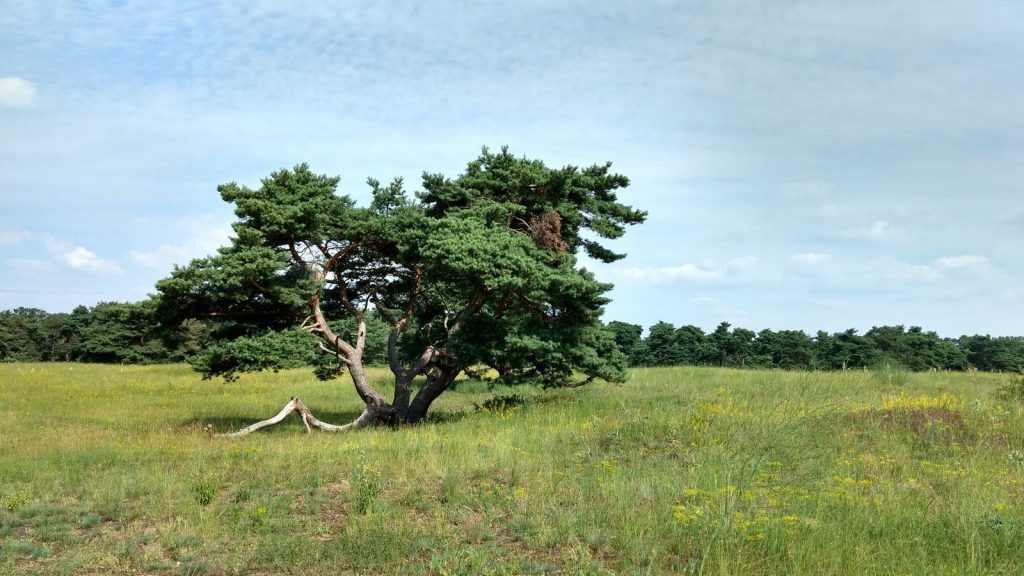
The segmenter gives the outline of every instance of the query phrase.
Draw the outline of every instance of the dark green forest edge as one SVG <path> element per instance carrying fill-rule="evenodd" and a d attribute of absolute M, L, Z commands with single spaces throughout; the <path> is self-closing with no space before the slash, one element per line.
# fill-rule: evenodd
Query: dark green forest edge
<path fill-rule="evenodd" d="M 820 331 L 813 335 L 797 330 L 763 330 L 756 332 L 723 322 L 710 334 L 693 325 L 677 327 L 661 321 L 644 332 L 642 325 L 613 321 L 606 324 L 631 366 L 658 366 L 687 365 L 804 370 L 833 370 L 875 368 L 888 365 L 914 371 L 941 370 L 972 370 L 1018 372 L 1024 370 L 1024 337 L 996 337 L 976 335 L 946 338 L 918 327 L 890 326 L 873 327 L 863 335 L 853 329 L 832 333 Z M 51 313 L 29 307 L 0 312 L 0 362 L 72 362 L 136 364 L 207 361 L 225 325 L 210 321 L 193 321 L 169 330 L 155 320 L 156 298 L 136 303 L 101 303 L 91 308 L 80 306 L 70 313 Z M 251 353 L 278 355 L 284 365 L 294 367 L 312 366 L 316 360 L 301 331 L 268 337 Z M 368 313 L 366 358 L 369 365 L 386 366 L 386 350 L 389 328 L 385 321 Z"/>

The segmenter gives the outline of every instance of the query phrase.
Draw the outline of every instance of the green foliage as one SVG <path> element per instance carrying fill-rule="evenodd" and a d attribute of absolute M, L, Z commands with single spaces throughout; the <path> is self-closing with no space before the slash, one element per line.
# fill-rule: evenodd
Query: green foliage
<path fill-rule="evenodd" d="M 832 334 L 819 331 L 815 339 L 815 368 L 831 370 L 866 368 L 874 366 L 878 363 L 881 353 L 873 339 L 858 335 L 853 328 L 844 332 Z"/>
<path fill-rule="evenodd" d="M 956 340 L 940 337 L 934 332 L 926 332 L 918 327 L 888 326 L 874 327 L 863 336 L 853 329 L 835 333 L 820 331 L 813 337 L 800 330 L 763 330 L 757 333 L 722 322 L 710 335 L 695 326 L 684 326 L 677 329 L 670 323 L 660 322 L 650 326 L 646 337 L 641 337 L 639 326 L 612 321 L 609 326 L 615 335 L 617 348 L 628 355 L 630 366 L 690 365 L 811 370 L 882 369 L 886 366 L 913 371 L 940 370 L 962 370 L 973 366 L 981 369 L 1015 371 L 1018 363 L 1024 366 L 1024 339 L 1013 337 L 966 336 Z"/>
<path fill-rule="evenodd" d="M 351 481 L 356 490 L 355 498 L 356 502 L 356 509 L 360 514 L 364 514 L 368 513 L 380 494 L 382 489 L 380 472 L 378 468 L 369 464 L 364 464 L 356 467 L 352 475 Z"/>
<path fill-rule="evenodd" d="M 925 332 L 919 327 L 915 326 L 906 331 L 902 325 L 874 327 L 866 333 L 865 337 L 873 341 L 883 358 L 887 361 L 904 366 L 908 369 L 915 371 L 934 369 L 961 369 L 967 360 L 967 354 L 958 348 L 954 341 L 940 339 L 935 332 Z"/>
<path fill-rule="evenodd" d="M 496 155 L 486 150 L 454 181 L 438 175 L 424 175 L 424 190 L 419 196 L 427 216 L 437 223 L 423 246 L 423 255 L 435 263 L 427 270 L 440 280 L 431 296 L 440 301 L 465 302 L 484 295 L 486 304 L 464 323 L 457 337 L 445 343 L 464 366 L 481 363 L 494 367 L 504 379 L 538 378 L 547 385 L 556 386 L 570 382 L 575 371 L 589 378 L 622 380 L 626 360 L 598 320 L 610 286 L 596 281 L 591 273 L 577 268 L 574 255 L 579 249 L 607 262 L 621 257 L 580 236 L 586 229 L 603 238 L 619 237 L 627 225 L 642 222 L 646 215 L 616 202 L 615 190 L 629 184 L 626 178 L 609 172 L 609 165 L 580 169 L 573 167 L 552 170 L 539 161 L 513 157 L 506 148 Z M 421 309 L 417 319 L 421 326 L 437 326 L 445 317 L 445 309 L 428 305 Z"/>
<path fill-rule="evenodd" d="M 653 366 L 683 364 L 688 359 L 692 361 L 697 359 L 686 358 L 677 342 L 675 329 L 672 324 L 665 322 L 660 322 L 650 327 L 646 342 L 647 355 L 644 364 Z"/>
<path fill-rule="evenodd" d="M 222 374 L 232 378 L 243 371 L 309 366 L 324 380 L 338 376 L 342 366 L 330 357 L 311 351 L 308 345 L 316 341 L 296 333 L 291 322 L 252 323 L 214 317 L 189 321 L 172 328 L 161 323 L 157 310 L 165 307 L 156 298 L 137 303 L 101 303 L 91 308 L 80 306 L 69 314 L 53 314 L 37 309 L 0 310 L 0 362 L 27 361 L 71 361 L 130 364 L 142 364 L 186 359 L 208 375 Z M 1024 338 L 977 335 L 948 340 L 916 327 L 879 326 L 860 336 L 854 329 L 833 333 L 820 331 L 812 337 L 801 331 L 759 331 L 751 341 L 749 332 L 729 328 L 713 337 L 692 324 L 676 328 L 664 321 L 651 326 L 645 338 L 640 325 L 612 321 L 605 327 L 630 366 L 686 365 L 717 365 L 808 370 L 876 369 L 889 363 L 910 371 L 973 369 L 1014 373 L 1024 369 Z M 529 379 L 538 372 L 521 362 L 513 366 L 515 354 L 502 353 L 519 345 L 519 358 L 538 352 L 537 342 L 557 342 L 557 332 L 551 331 L 534 341 L 513 342 L 527 330 L 511 330 L 511 324 L 490 320 L 481 324 L 475 342 L 465 341 L 466 350 L 482 343 L 471 354 L 496 369 L 505 381 Z M 367 365 L 387 366 L 386 344 L 390 327 L 380 315 L 371 310 L 365 314 L 368 334 L 364 356 Z M 404 356 L 412 356 L 429 343 L 430 325 L 408 329 L 401 344 Z M 345 317 L 331 323 L 337 333 L 351 335 L 356 328 L 351 318 Z M 605 352 L 605 359 L 610 367 L 620 362 Z M 266 345 L 269 353 L 261 359 L 260 346 Z M 236 345 L 229 343 L 234 337 L 244 340 Z"/>
<path fill-rule="evenodd" d="M 207 348 L 190 358 L 190 363 L 207 378 L 214 376 L 222 376 L 229 381 L 236 380 L 239 373 L 266 370 L 276 371 L 283 369 L 316 366 L 319 374 L 323 374 L 326 380 L 337 374 L 337 362 L 324 361 L 324 356 L 317 353 L 314 336 L 296 329 L 277 331 L 269 330 L 232 339 L 215 340 Z"/>
<path fill-rule="evenodd" d="M 997 393 L 999 398 L 1020 403 L 1024 403 L 1024 372 L 1022 374 L 1012 377 L 998 388 Z"/>
<path fill-rule="evenodd" d="M 576 384 L 575 376 L 622 381 L 627 360 L 599 320 L 610 286 L 596 281 L 591 273 L 577 267 L 576 254 L 581 251 L 606 262 L 621 258 L 590 237 L 613 239 L 622 235 L 626 226 L 644 221 L 646 214 L 618 202 L 615 191 L 628 185 L 626 177 L 610 172 L 610 165 L 550 169 L 541 162 L 485 150 L 455 179 L 425 173 L 422 191 L 414 199 L 406 194 L 399 179 L 386 186 L 370 178 L 372 201 L 364 208 L 337 192 L 338 178 L 315 174 L 305 164 L 272 173 L 256 190 L 230 183 L 218 188 L 224 201 L 235 204 L 235 239 L 215 256 L 194 261 L 159 283 L 160 317 L 169 322 L 198 317 L 208 323 L 208 345 L 191 361 L 203 374 L 233 377 L 242 372 L 312 364 L 321 378 L 336 375 L 341 363 L 319 352 L 320 347 L 347 356 L 344 362 L 377 363 L 384 360 L 386 338 L 393 329 L 398 336 L 394 365 L 396 382 L 408 380 L 405 368 L 427 353 L 430 361 L 416 370 L 452 380 L 464 368 L 480 364 L 496 367 L 505 379 L 537 379 L 549 386 Z M 302 353 L 303 340 L 287 331 L 301 325 L 327 342 L 308 339 L 308 353 Z M 366 323 L 366 340 L 356 331 L 357 321 Z"/>
<path fill-rule="evenodd" d="M 178 346 L 177 335 L 163 328 L 155 319 L 154 313 L 158 303 L 152 299 L 136 303 L 100 303 L 90 309 L 81 306 L 75 309 L 66 320 L 65 325 L 68 334 L 67 357 L 86 362 L 140 364 L 166 362 L 180 358 L 175 350 Z"/>
<path fill-rule="evenodd" d="M 218 491 L 218 485 L 212 478 L 206 477 L 202 477 L 193 482 L 191 489 L 191 493 L 194 501 L 201 506 L 207 506 L 212 503 Z"/>
<path fill-rule="evenodd" d="M 24 489 L 14 489 L 12 488 L 2 493 L 2 503 L 5 510 L 12 512 L 24 507 L 29 502 L 29 495 Z"/>
<path fill-rule="evenodd" d="M 180 334 L 161 325 L 154 315 L 157 303 L 151 299 L 136 303 L 103 302 L 91 308 L 79 306 L 70 314 L 51 314 L 41 310 L 22 308 L 0 312 L 0 361 L 68 361 L 140 364 L 181 360 L 185 343 Z"/>
<path fill-rule="evenodd" d="M 50 321 L 50 315 L 42 310 L 31 308 L 19 308 L 0 312 L 0 358 L 9 362 L 46 360 L 53 359 L 54 353 L 61 343 L 61 335 L 52 328 L 60 322 Z"/>
<path fill-rule="evenodd" d="M 613 335 L 616 345 L 622 353 L 626 356 L 627 360 L 630 365 L 638 365 L 643 363 L 647 353 L 647 348 L 644 344 L 642 337 L 643 329 L 641 325 L 627 323 L 619 321 L 611 321 L 606 326 L 609 332 Z"/>
<path fill-rule="evenodd" d="M 1024 372 L 1024 337 L 993 337 L 986 335 L 962 336 L 958 342 L 959 347 L 967 354 L 967 363 L 976 369 L 986 371 Z"/>
<path fill-rule="evenodd" d="M 643 222 L 647 214 L 617 202 L 616 190 L 630 185 L 627 177 L 610 172 L 611 164 L 596 165 L 581 169 L 572 166 L 556 169 L 547 168 L 542 161 L 514 157 L 506 147 L 494 154 L 485 148 L 479 158 L 469 163 L 464 173 L 452 181 L 439 174 L 424 174 L 423 183 L 424 190 L 419 196 L 425 205 L 429 216 L 440 217 L 467 212 L 486 223 L 524 234 L 549 250 L 574 253 L 581 248 L 591 257 L 607 262 L 624 257 L 612 252 L 595 241 L 583 238 L 583 232 L 590 231 L 602 238 L 614 239 L 623 235 L 626 226 Z"/>
<path fill-rule="evenodd" d="M 501 395 L 490 398 L 477 406 L 478 410 L 493 412 L 505 412 L 517 408 L 526 404 L 527 400 L 522 396 L 518 394 L 511 394 L 507 395 Z"/>

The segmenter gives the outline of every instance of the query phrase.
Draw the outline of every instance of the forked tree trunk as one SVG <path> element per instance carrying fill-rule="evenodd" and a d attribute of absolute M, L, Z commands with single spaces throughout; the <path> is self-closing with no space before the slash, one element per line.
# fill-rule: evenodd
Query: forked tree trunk
<path fill-rule="evenodd" d="M 400 424 L 417 424 L 424 421 L 431 405 L 450 385 L 458 374 L 457 370 L 449 368 L 444 370 L 438 369 L 428 375 L 427 381 L 413 399 L 409 403 L 409 390 L 405 394 L 405 406 L 370 401 L 358 418 L 348 424 L 336 425 L 317 419 L 299 397 L 293 397 L 275 416 L 255 423 L 233 433 L 213 434 L 211 427 L 207 426 L 207 432 L 213 436 L 229 438 L 239 438 L 280 423 L 293 413 L 297 414 L 309 432 L 316 429 L 328 432 L 343 432 L 361 428 L 375 423 Z"/>
<path fill-rule="evenodd" d="M 366 403 L 366 409 L 353 421 L 343 425 L 338 425 L 324 422 L 315 417 L 298 397 L 293 397 L 275 416 L 255 423 L 233 433 L 213 434 L 209 425 L 206 431 L 213 436 L 231 438 L 239 438 L 280 423 L 293 413 L 298 414 L 309 433 L 313 428 L 328 432 L 342 432 L 362 428 L 373 423 L 396 424 L 417 424 L 424 421 L 431 405 L 449 386 L 458 374 L 460 369 L 454 366 L 436 367 L 428 376 L 426 382 L 410 402 L 411 390 L 410 382 L 404 382 L 397 386 L 395 402 L 390 404 L 369 385 L 361 366 L 350 366 L 350 374 L 360 395 Z"/>
<path fill-rule="evenodd" d="M 360 428 L 375 422 L 391 424 L 416 424 L 424 421 L 431 405 L 449 386 L 461 370 L 453 358 L 430 346 L 410 367 L 403 367 L 397 356 L 397 339 L 404 324 L 395 325 L 389 338 L 389 363 L 395 376 L 395 395 L 392 404 L 371 385 L 361 362 L 366 332 L 364 319 L 358 314 L 358 333 L 355 347 L 337 337 L 330 329 L 320 312 L 318 300 L 311 303 L 315 322 L 309 330 L 319 335 L 326 342 L 320 346 L 326 351 L 334 353 L 345 362 L 356 391 L 367 407 L 355 421 L 344 425 L 329 424 L 317 419 L 297 397 L 293 397 L 276 416 L 253 424 L 236 432 L 216 436 L 238 438 L 279 423 L 293 412 L 299 414 L 308 432 L 313 428 L 326 431 L 337 432 Z M 425 385 L 411 399 L 411 386 L 413 378 L 429 369 Z M 450 334 L 458 330 L 457 325 L 450 328 Z"/>

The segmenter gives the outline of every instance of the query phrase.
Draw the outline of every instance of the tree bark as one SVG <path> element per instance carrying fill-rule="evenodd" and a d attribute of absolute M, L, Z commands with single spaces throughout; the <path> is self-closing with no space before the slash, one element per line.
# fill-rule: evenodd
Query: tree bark
<path fill-rule="evenodd" d="M 344 425 L 336 425 L 324 422 L 316 418 L 298 397 L 293 397 L 282 409 L 278 414 L 273 417 L 253 424 L 234 433 L 216 434 L 217 437 L 239 438 L 279 423 L 292 413 L 297 413 L 302 420 L 308 433 L 314 428 L 329 432 L 340 432 L 364 427 L 381 417 L 384 411 L 374 406 L 368 406 L 361 415 L 352 422 Z M 207 430 L 212 431 L 208 425 Z"/>
<path fill-rule="evenodd" d="M 446 363 L 436 367 L 428 376 L 427 380 L 410 404 L 405 421 L 410 424 L 416 424 L 422 422 L 425 418 L 432 402 L 445 391 L 461 370 L 456 366 Z"/>

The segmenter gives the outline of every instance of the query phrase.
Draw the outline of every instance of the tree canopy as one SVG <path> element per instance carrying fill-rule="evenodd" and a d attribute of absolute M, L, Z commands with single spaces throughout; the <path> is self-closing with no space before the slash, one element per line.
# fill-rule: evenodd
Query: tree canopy
<path fill-rule="evenodd" d="M 612 334 L 598 322 L 610 288 L 577 264 L 580 251 L 604 263 L 623 258 L 601 242 L 622 236 L 627 226 L 643 222 L 647 214 L 619 202 L 616 193 L 629 184 L 627 177 L 611 172 L 611 164 L 553 169 L 540 161 L 513 156 L 506 147 L 496 154 L 486 149 L 455 178 L 425 172 L 422 191 L 410 197 L 399 178 L 386 185 L 370 178 L 371 202 L 365 207 L 337 191 L 339 178 L 316 174 L 305 164 L 272 173 L 256 190 L 230 182 L 217 188 L 225 201 L 235 205 L 234 239 L 214 256 L 194 261 L 158 284 L 164 316 L 171 319 L 201 318 L 214 321 L 217 338 L 196 363 L 205 374 L 231 377 L 241 371 L 283 367 L 295 346 L 306 347 L 322 378 L 346 369 L 367 408 L 357 425 L 380 419 L 411 423 L 423 420 L 431 404 L 462 371 L 480 365 L 494 368 L 504 378 L 534 378 L 549 386 L 572 386 L 595 379 L 623 380 L 626 361 Z M 375 317 L 388 326 L 387 361 L 395 379 L 395 395 L 390 401 L 371 386 L 363 369 L 367 348 L 367 329 Z M 413 397 L 412 382 L 418 375 L 427 378 Z"/>

